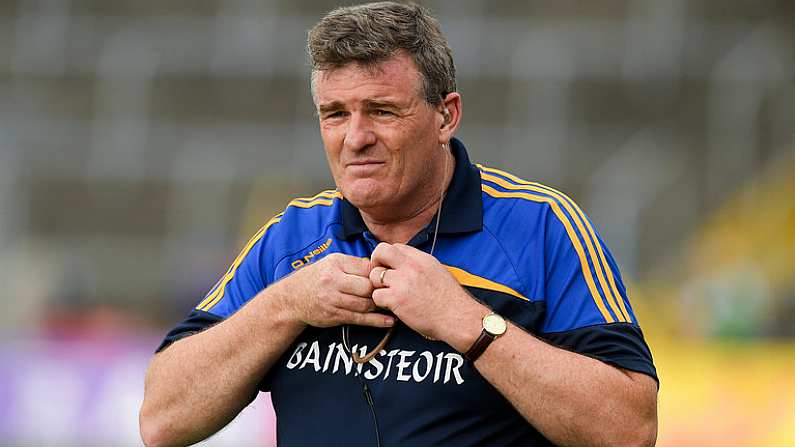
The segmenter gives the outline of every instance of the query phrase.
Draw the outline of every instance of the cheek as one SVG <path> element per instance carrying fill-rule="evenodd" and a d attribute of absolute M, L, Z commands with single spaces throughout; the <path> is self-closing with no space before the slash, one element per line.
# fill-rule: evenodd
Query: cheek
<path fill-rule="evenodd" d="M 405 174 L 407 167 L 407 161 L 405 158 L 405 154 L 401 152 L 391 153 L 391 158 L 389 166 L 388 176 L 391 182 L 401 184 L 405 179 Z"/>
<path fill-rule="evenodd" d="M 340 153 L 334 147 L 329 145 L 330 144 L 324 140 L 323 142 L 324 146 L 324 151 L 327 161 L 328 166 L 333 179 L 335 183 L 339 184 L 343 171 L 340 165 Z"/>
<path fill-rule="evenodd" d="M 321 138 L 327 158 L 332 168 L 339 160 L 342 147 L 341 141 L 337 138 L 335 130 L 323 129 L 321 126 Z"/>

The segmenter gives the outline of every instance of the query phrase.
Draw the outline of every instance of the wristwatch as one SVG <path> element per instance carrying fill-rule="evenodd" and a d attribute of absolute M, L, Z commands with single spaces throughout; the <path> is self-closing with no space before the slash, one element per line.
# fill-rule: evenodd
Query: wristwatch
<path fill-rule="evenodd" d="M 494 340 L 505 333 L 507 329 L 507 322 L 499 315 L 492 312 L 483 317 L 482 322 L 482 331 L 479 337 L 464 355 L 464 358 L 473 363 Z"/>

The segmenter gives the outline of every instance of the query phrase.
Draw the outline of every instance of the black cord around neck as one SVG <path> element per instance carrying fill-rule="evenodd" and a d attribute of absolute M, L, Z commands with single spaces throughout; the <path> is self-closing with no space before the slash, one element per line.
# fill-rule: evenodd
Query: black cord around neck
<path fill-rule="evenodd" d="M 363 395 L 367 403 L 370 410 L 373 422 L 376 440 L 376 446 L 381 447 L 381 438 L 375 406 L 371 391 L 367 383 L 363 377 L 363 373 L 359 374 L 354 367 L 354 375 L 362 386 Z M 348 355 L 352 357 L 352 350 L 349 345 L 349 337 L 350 325 L 342 325 L 342 338 L 343 346 Z"/>

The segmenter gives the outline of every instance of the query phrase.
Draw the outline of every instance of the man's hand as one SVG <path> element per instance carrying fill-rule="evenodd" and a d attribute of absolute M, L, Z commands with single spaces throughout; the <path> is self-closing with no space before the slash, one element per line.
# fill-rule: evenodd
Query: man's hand
<path fill-rule="evenodd" d="M 466 349 L 464 345 L 458 342 L 456 323 L 463 314 L 468 313 L 478 314 L 477 320 L 487 313 L 485 307 L 469 296 L 452 275 L 435 257 L 408 245 L 380 243 L 371 256 L 372 269 L 369 278 L 375 289 L 372 293 L 373 300 L 377 306 L 388 309 L 407 325 L 424 336 L 444 341 L 457 349 Z M 476 338 L 480 328 L 474 327 L 470 331 Z"/>
<path fill-rule="evenodd" d="M 371 268 L 369 260 L 337 253 L 334 253 L 299 270 L 283 280 L 281 285 L 289 290 L 284 295 L 284 306 L 293 319 L 307 325 L 318 327 L 328 327 L 346 324 L 380 327 L 389 327 L 394 325 L 394 317 L 375 312 L 376 306 L 372 298 L 373 287 L 369 278 Z"/>

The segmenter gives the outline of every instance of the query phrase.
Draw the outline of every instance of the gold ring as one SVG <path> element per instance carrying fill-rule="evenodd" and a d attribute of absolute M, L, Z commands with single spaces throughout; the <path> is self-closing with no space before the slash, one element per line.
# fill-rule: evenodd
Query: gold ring
<path fill-rule="evenodd" d="M 384 277 L 388 269 L 384 268 L 381 273 L 379 278 L 380 286 L 380 287 L 384 287 L 385 285 L 384 281 Z"/>

